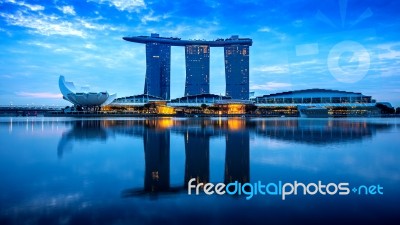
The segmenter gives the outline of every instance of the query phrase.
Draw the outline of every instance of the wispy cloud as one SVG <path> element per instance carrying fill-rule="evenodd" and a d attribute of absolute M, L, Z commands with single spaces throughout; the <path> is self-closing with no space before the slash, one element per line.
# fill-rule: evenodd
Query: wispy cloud
<path fill-rule="evenodd" d="M 11 32 L 8 31 L 2 28 L 0 28 L 0 32 L 4 32 L 6 34 L 10 37 L 12 36 Z"/>
<path fill-rule="evenodd" d="M 83 38 L 87 38 L 91 31 L 102 31 L 106 30 L 115 31 L 121 31 L 126 30 L 126 28 L 119 26 L 110 25 L 105 23 L 102 24 L 91 22 L 97 19 L 86 19 L 79 17 L 77 17 L 71 20 L 66 20 L 64 17 L 53 14 L 49 15 L 42 13 L 43 12 L 34 13 L 22 11 L 17 11 L 14 13 L 8 13 L 0 12 L 0 17 L 3 17 L 9 25 L 24 27 L 30 29 L 34 33 L 47 36 L 55 35 L 68 36 L 75 36 Z M 68 8 L 61 9 L 68 14 L 76 14 L 72 6 L 64 6 Z"/>
<path fill-rule="evenodd" d="M 141 22 L 145 24 L 148 22 L 156 22 L 162 20 L 160 19 L 164 19 L 168 18 L 168 15 L 164 14 L 165 15 L 160 15 L 154 16 L 154 11 L 152 10 L 150 10 L 148 14 L 142 16 L 141 18 Z"/>
<path fill-rule="evenodd" d="M 54 45 L 47 43 L 36 41 L 32 42 L 26 42 L 26 44 L 34 46 L 38 46 L 40 47 L 49 49 L 54 48 Z"/>
<path fill-rule="evenodd" d="M 273 82 L 268 82 L 264 84 L 257 84 L 251 85 L 250 89 L 257 90 L 275 90 L 288 88 L 292 87 L 292 85 L 291 83 L 277 82 L 271 81 Z"/>
<path fill-rule="evenodd" d="M 76 20 L 78 24 L 77 23 L 78 27 L 80 25 L 87 29 L 91 30 L 104 31 L 102 30 L 120 31 L 125 31 L 126 29 L 126 28 L 119 26 L 114 26 L 107 24 L 102 24 L 94 23 L 90 21 L 83 19 L 78 19 Z"/>
<path fill-rule="evenodd" d="M 58 9 L 62 12 L 67 15 L 76 15 L 76 13 L 73 6 L 60 6 L 62 7 L 57 7 L 57 9 Z"/>
<path fill-rule="evenodd" d="M 72 50 L 70 48 L 64 47 L 60 47 L 60 45 L 52 44 L 53 43 L 48 43 L 37 41 L 27 41 L 29 42 L 24 42 L 25 44 L 33 46 L 36 46 L 51 50 L 55 53 L 65 53 L 69 52 L 72 53 Z"/>
<path fill-rule="evenodd" d="M 219 7 L 221 4 L 220 2 L 213 0 L 204 0 L 205 3 L 210 7 L 214 9 Z"/>
<path fill-rule="evenodd" d="M 4 1 L 7 3 L 15 4 L 16 5 L 25 7 L 32 11 L 42 11 L 46 8 L 44 6 L 38 5 L 34 5 L 26 3 L 23 1 L 7 0 Z"/>
<path fill-rule="evenodd" d="M 280 32 L 276 30 L 266 26 L 267 27 L 262 27 L 258 29 L 258 33 L 259 32 L 269 33 L 275 36 L 281 40 L 282 41 L 286 39 L 287 37 L 288 36 L 284 33 Z"/>
<path fill-rule="evenodd" d="M 98 2 L 96 3 L 103 4 L 107 4 L 116 8 L 121 11 L 129 11 L 127 12 L 137 11 L 141 9 L 146 7 L 146 5 L 144 1 L 142 0 L 87 0 L 89 1 Z"/>
<path fill-rule="evenodd" d="M 3 17 L 9 25 L 19 26 L 29 28 L 35 33 L 48 36 L 51 35 L 74 36 L 82 37 L 83 39 L 87 35 L 84 31 L 77 28 L 75 26 L 72 22 L 62 20 L 58 16 L 52 15 L 46 15 L 41 13 L 37 14 L 29 14 L 18 11 L 14 14 L 0 13 L 0 17 Z"/>
<path fill-rule="evenodd" d="M 88 43 L 83 46 L 87 49 L 97 49 L 97 46 L 91 43 Z"/>
<path fill-rule="evenodd" d="M 287 63 L 286 65 L 278 65 L 266 66 L 264 65 L 256 67 L 253 69 L 254 71 L 270 73 L 281 74 L 288 73 L 289 71 Z"/>
<path fill-rule="evenodd" d="M 396 42 L 394 43 L 389 43 L 381 44 L 377 46 L 378 50 L 382 53 L 379 54 L 379 59 L 383 60 L 386 59 L 396 59 L 400 60 L 400 42 Z"/>
<path fill-rule="evenodd" d="M 16 95 L 22 97 L 40 98 L 53 99 L 59 99 L 63 97 L 61 96 L 63 95 L 59 94 L 44 92 L 16 92 Z"/>

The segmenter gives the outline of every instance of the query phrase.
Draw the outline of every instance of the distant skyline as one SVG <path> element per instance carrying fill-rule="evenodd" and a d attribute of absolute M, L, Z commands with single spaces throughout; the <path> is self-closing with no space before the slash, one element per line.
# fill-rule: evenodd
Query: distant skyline
<path fill-rule="evenodd" d="M 285 91 L 315 88 L 322 88 L 358 92 L 371 96 L 381 102 L 390 102 L 396 107 L 400 106 L 400 21 L 398 14 L 400 1 L 344 0 L 311 1 L 301 0 L 276 1 L 248 0 L 217 1 L 213 0 L 174 1 L 156 0 L 98 0 L 76 1 L 0 0 L 0 105 L 42 104 L 71 105 L 62 96 L 58 88 L 58 76 L 63 75 L 78 86 L 89 86 L 91 90 L 117 93 L 118 97 L 142 94 L 146 70 L 144 45 L 124 41 L 121 37 L 156 34 L 161 36 L 211 40 L 237 35 L 254 39 L 250 51 L 250 91 L 254 91 L 256 96 Z M 171 98 L 184 97 L 185 81 L 185 52 L 183 47 L 171 47 Z M 210 92 L 214 94 L 225 94 L 223 48 L 210 48 Z"/>

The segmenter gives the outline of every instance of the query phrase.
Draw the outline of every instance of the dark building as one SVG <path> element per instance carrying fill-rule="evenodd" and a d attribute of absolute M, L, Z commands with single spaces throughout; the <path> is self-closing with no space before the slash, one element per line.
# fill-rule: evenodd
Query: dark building
<path fill-rule="evenodd" d="M 349 106 L 357 106 L 357 104 L 370 104 L 375 105 L 376 101 L 370 96 L 363 95 L 362 93 L 343 91 L 327 89 L 321 89 L 316 88 L 312 89 L 298 90 L 284 92 L 265 95 L 254 98 L 254 103 L 265 104 L 290 104 L 294 105 L 303 104 L 323 104 L 327 105 L 332 104 L 349 104 Z"/>
<path fill-rule="evenodd" d="M 239 44 L 232 44 L 224 47 L 225 66 L 226 86 L 226 95 L 234 99 L 240 99 L 245 100 L 249 99 L 249 45 Z M 238 39 L 238 36 L 232 36 L 232 40 Z"/>
<path fill-rule="evenodd" d="M 185 45 L 186 70 L 186 77 L 185 92 L 185 96 L 188 96 L 202 94 L 209 94 L 210 84 L 210 46 L 206 45 Z"/>
<path fill-rule="evenodd" d="M 146 76 L 145 81 L 144 94 L 146 94 L 162 98 L 163 99 L 170 99 L 170 65 L 171 45 L 166 43 L 148 42 L 146 45 Z M 158 37 L 158 34 L 152 34 L 152 37 Z"/>
<path fill-rule="evenodd" d="M 252 44 L 252 39 L 246 38 L 240 38 L 236 35 L 226 39 L 217 39 L 213 41 L 197 40 L 181 40 L 180 38 L 168 37 L 161 37 L 157 34 L 151 34 L 151 36 L 123 37 L 127 41 L 146 44 L 146 63 L 147 67 L 146 71 L 145 90 L 145 94 L 160 97 L 166 100 L 170 99 L 170 62 L 171 46 L 185 46 L 186 58 L 186 75 L 185 96 L 189 96 L 209 93 L 210 79 L 210 47 L 225 47 L 226 96 L 236 99 L 243 99 L 247 100 L 249 97 L 249 48 Z"/>

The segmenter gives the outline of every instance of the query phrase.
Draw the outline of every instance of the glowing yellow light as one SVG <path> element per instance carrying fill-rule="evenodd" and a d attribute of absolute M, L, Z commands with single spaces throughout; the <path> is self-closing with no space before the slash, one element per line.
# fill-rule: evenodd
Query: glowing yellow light
<path fill-rule="evenodd" d="M 162 118 L 158 120 L 157 119 L 158 125 L 158 127 L 162 129 L 166 129 L 173 126 L 173 120 L 170 118 Z"/>
<path fill-rule="evenodd" d="M 245 112 L 245 106 L 242 104 L 229 104 L 228 107 L 228 114 L 244 114 Z"/>
<path fill-rule="evenodd" d="M 229 119 L 228 122 L 228 129 L 231 130 L 241 130 L 244 126 L 244 121 L 239 119 Z"/>
<path fill-rule="evenodd" d="M 176 113 L 175 109 L 172 107 L 160 105 L 161 106 L 157 106 L 156 108 L 157 110 L 157 114 L 164 114 L 164 115 L 166 114 L 171 115 Z"/>

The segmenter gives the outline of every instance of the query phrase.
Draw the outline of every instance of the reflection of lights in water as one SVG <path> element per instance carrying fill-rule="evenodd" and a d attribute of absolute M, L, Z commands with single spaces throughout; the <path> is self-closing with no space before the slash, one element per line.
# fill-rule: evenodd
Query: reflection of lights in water
<path fill-rule="evenodd" d="M 157 180 L 158 182 L 159 178 L 159 174 L 158 171 L 153 171 L 152 174 L 152 178 L 153 180 Z"/>
<path fill-rule="evenodd" d="M 333 46 L 329 53 L 327 62 L 328 68 L 330 72 L 335 78 L 337 80 L 344 83 L 354 83 L 359 81 L 363 79 L 369 70 L 370 66 L 370 56 L 367 50 L 360 43 L 352 41 L 343 41 Z M 346 65 L 340 65 L 340 62 L 343 58 L 345 53 L 349 53 L 353 55 L 351 55 L 350 59 L 346 60 Z"/>
<path fill-rule="evenodd" d="M 164 129 L 169 128 L 173 126 L 173 120 L 170 118 L 163 118 L 161 119 L 160 119 L 156 122 L 158 122 L 158 127 L 162 129 Z"/>
<path fill-rule="evenodd" d="M 13 127 L 13 119 L 11 116 L 10 120 L 9 133 L 12 133 Z"/>
<path fill-rule="evenodd" d="M 244 128 L 244 121 L 239 119 L 232 119 L 228 120 L 228 129 L 231 130 L 239 130 Z"/>

